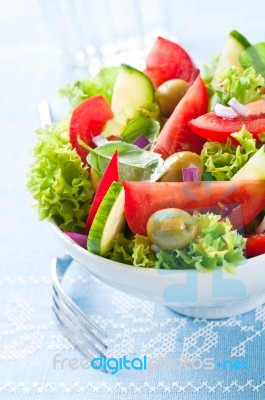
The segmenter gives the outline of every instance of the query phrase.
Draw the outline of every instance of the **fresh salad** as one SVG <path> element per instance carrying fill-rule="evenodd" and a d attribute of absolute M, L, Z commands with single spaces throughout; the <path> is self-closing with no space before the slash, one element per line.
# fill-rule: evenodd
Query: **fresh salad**
<path fill-rule="evenodd" d="M 40 219 L 52 219 L 63 232 L 89 251 L 106 258 L 138 267 L 165 269 L 195 269 L 208 272 L 220 267 L 230 272 L 247 258 L 265 254 L 265 42 L 252 44 L 235 29 L 228 36 L 221 52 L 200 72 L 188 53 L 178 44 L 161 37 L 157 38 L 147 57 L 144 72 L 125 64 L 115 67 L 101 69 L 95 77 L 65 85 L 59 93 L 69 99 L 71 109 L 67 117 L 37 131 L 38 140 L 33 152 L 34 159 L 28 174 L 28 187 L 37 203 Z"/>

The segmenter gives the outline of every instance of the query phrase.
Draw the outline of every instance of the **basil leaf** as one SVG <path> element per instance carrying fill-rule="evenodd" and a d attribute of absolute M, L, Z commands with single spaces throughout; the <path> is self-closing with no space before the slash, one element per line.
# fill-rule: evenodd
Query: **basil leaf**
<path fill-rule="evenodd" d="M 90 153 L 87 158 L 88 163 L 102 176 L 114 152 L 117 151 L 119 158 L 119 176 L 121 180 L 136 181 L 157 181 L 165 172 L 164 162 L 159 154 L 154 153 L 140 149 L 139 147 L 129 143 L 118 141 L 112 141 L 93 149 L 89 148 Z"/>
<path fill-rule="evenodd" d="M 142 135 L 146 136 L 151 143 L 153 142 L 155 138 L 158 134 L 160 129 L 160 125 L 159 122 L 152 118 L 140 117 L 139 117 L 129 121 L 121 135 L 122 140 L 129 143 L 133 143 L 138 137 Z"/>
<path fill-rule="evenodd" d="M 252 66 L 258 74 L 261 74 L 265 79 L 265 42 L 262 42 L 248 47 L 245 51 L 240 54 L 239 61 L 241 65 L 244 69 L 248 68 Z"/>

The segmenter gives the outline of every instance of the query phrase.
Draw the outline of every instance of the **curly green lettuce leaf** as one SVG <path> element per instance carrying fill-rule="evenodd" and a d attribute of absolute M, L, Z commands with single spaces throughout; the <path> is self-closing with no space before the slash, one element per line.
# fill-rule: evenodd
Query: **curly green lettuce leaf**
<path fill-rule="evenodd" d="M 193 242 L 183 249 L 171 251 L 161 250 L 156 254 L 151 250 L 149 241 L 147 237 L 139 235 L 130 238 L 126 238 L 123 233 L 119 233 L 114 239 L 111 250 L 108 255 L 109 259 L 119 262 L 140 267 L 174 270 L 175 269 L 196 269 L 204 272 L 208 272 L 218 268 L 222 268 L 229 272 L 234 272 L 235 267 L 245 259 L 244 254 L 246 240 L 237 231 L 232 230 L 232 226 L 229 220 L 221 221 L 220 216 L 211 213 L 199 214 L 193 217 L 197 223 L 197 234 Z"/>
<path fill-rule="evenodd" d="M 261 75 L 256 73 L 255 69 L 252 67 L 247 68 L 242 72 L 238 70 L 234 65 L 230 67 L 226 68 L 221 72 L 210 86 L 214 93 L 214 100 L 212 100 L 211 105 L 212 109 L 216 103 L 227 105 L 229 100 L 234 97 L 240 102 L 244 104 L 255 101 L 264 97 L 261 88 L 264 88 L 265 84 L 265 80 Z"/>
<path fill-rule="evenodd" d="M 118 67 L 108 67 L 106 68 L 102 68 L 96 76 L 89 80 L 76 81 L 72 85 L 68 83 L 60 89 L 60 95 L 67 98 L 73 108 L 77 106 L 81 102 L 88 98 L 98 95 L 103 95 L 110 105 L 112 96 L 114 84 L 117 76 L 118 71 Z"/>
<path fill-rule="evenodd" d="M 113 241 L 112 248 L 108 256 L 112 260 L 123 263 L 140 267 L 153 268 L 155 265 L 155 254 L 151 250 L 149 241 L 147 237 L 140 235 L 136 235 L 131 239 L 126 238 L 123 233 L 118 233 Z"/>
<path fill-rule="evenodd" d="M 249 133 L 246 129 L 244 125 L 240 131 L 231 135 L 239 142 L 238 146 L 232 144 L 231 140 L 229 137 L 226 143 L 222 144 L 218 142 L 205 142 L 201 155 L 201 159 L 204 166 L 204 172 L 209 173 L 217 180 L 225 181 L 231 179 L 248 161 L 257 151 L 256 142 L 251 133 Z"/>
<path fill-rule="evenodd" d="M 204 272 L 208 272 L 218 268 L 222 268 L 229 272 L 233 272 L 236 266 L 245 259 L 244 254 L 246 240 L 237 231 L 232 230 L 232 226 L 229 220 L 220 221 L 220 216 L 211 213 L 201 214 L 193 216 L 197 223 L 197 235 L 193 242 L 183 249 L 172 251 L 161 250 L 157 255 L 156 269 L 180 269 L 187 268 L 196 269 Z"/>
<path fill-rule="evenodd" d="M 208 63 L 203 65 L 202 74 L 203 79 L 207 87 L 210 83 L 211 83 L 214 77 L 215 73 L 220 57 L 220 55 L 218 55 L 216 56 L 211 58 Z"/>
<path fill-rule="evenodd" d="M 83 231 L 94 193 L 89 178 L 87 170 L 82 167 L 82 163 L 75 150 L 73 150 L 69 141 L 68 124 L 67 120 L 62 121 L 46 127 L 37 131 L 38 138 L 38 142 L 33 151 L 34 162 L 29 168 L 27 186 L 37 203 L 40 220 L 53 218 L 63 231 L 79 232 Z"/>
<path fill-rule="evenodd" d="M 111 259 L 111 260 L 126 264 L 131 265 L 133 264 L 133 260 L 132 256 L 133 250 L 133 244 L 132 239 L 129 239 L 125 237 L 123 233 L 118 233 L 113 241 L 111 250 L 110 251 L 107 257 Z"/>
<path fill-rule="evenodd" d="M 183 257 L 179 257 L 176 251 L 160 250 L 156 255 L 156 262 L 155 267 L 158 269 L 174 270 L 175 269 L 194 269 L 193 262 L 191 265 L 189 264 L 190 260 L 190 257 L 185 257 L 185 253 L 183 253 Z"/>

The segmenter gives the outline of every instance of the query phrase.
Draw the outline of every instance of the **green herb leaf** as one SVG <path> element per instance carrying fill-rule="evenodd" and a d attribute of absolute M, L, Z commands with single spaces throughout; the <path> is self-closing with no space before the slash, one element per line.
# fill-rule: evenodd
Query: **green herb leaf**
<path fill-rule="evenodd" d="M 138 137 L 142 135 L 146 136 L 151 143 L 154 141 L 155 137 L 159 134 L 160 126 L 159 122 L 152 118 L 143 117 L 139 117 L 129 121 L 126 127 L 122 133 L 121 135 L 121 139 L 126 142 L 131 143 L 133 143 Z"/>
<path fill-rule="evenodd" d="M 251 67 L 253 67 L 255 70 L 257 74 L 261 74 L 265 79 L 265 42 L 261 42 L 248 47 L 245 51 L 240 54 L 239 61 L 241 65 L 244 69 Z"/>
<path fill-rule="evenodd" d="M 159 154 L 154 153 L 140 149 L 139 147 L 129 143 L 117 141 L 113 141 L 93 149 L 88 147 L 87 147 L 90 153 L 87 158 L 88 163 L 97 171 L 101 177 L 104 172 L 108 163 L 115 151 L 118 151 L 119 163 L 119 175 L 121 180 L 136 181 L 154 181 L 160 178 L 165 173 L 164 162 Z"/>

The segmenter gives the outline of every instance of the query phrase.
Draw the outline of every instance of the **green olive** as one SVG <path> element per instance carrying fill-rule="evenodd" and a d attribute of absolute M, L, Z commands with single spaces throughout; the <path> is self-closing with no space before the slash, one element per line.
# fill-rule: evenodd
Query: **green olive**
<path fill-rule="evenodd" d="M 189 83 L 181 79 L 172 79 L 165 82 L 159 86 L 156 90 L 156 95 L 158 102 L 160 106 L 161 112 L 164 117 L 169 117 L 172 113 L 179 102 L 187 91 L 189 87 Z"/>
<path fill-rule="evenodd" d="M 95 192 L 97 191 L 99 184 L 101 180 L 101 178 L 93 167 L 92 169 L 91 167 L 90 172 L 90 178 L 92 186 Z"/>
<path fill-rule="evenodd" d="M 182 151 L 175 153 L 170 156 L 165 160 L 164 164 L 166 172 L 160 179 L 160 181 L 165 182 L 183 182 L 182 169 L 185 168 L 190 168 L 194 167 L 198 168 L 199 172 L 201 178 L 203 171 L 203 165 L 199 155 L 195 153 L 188 151 Z"/>
<path fill-rule="evenodd" d="M 197 232 L 197 225 L 190 214 L 182 210 L 174 208 L 169 208 L 155 212 L 149 219 L 146 227 L 149 240 L 155 245 L 162 249 L 167 250 L 173 250 L 180 249 L 184 247 L 190 243 L 195 237 Z"/>

